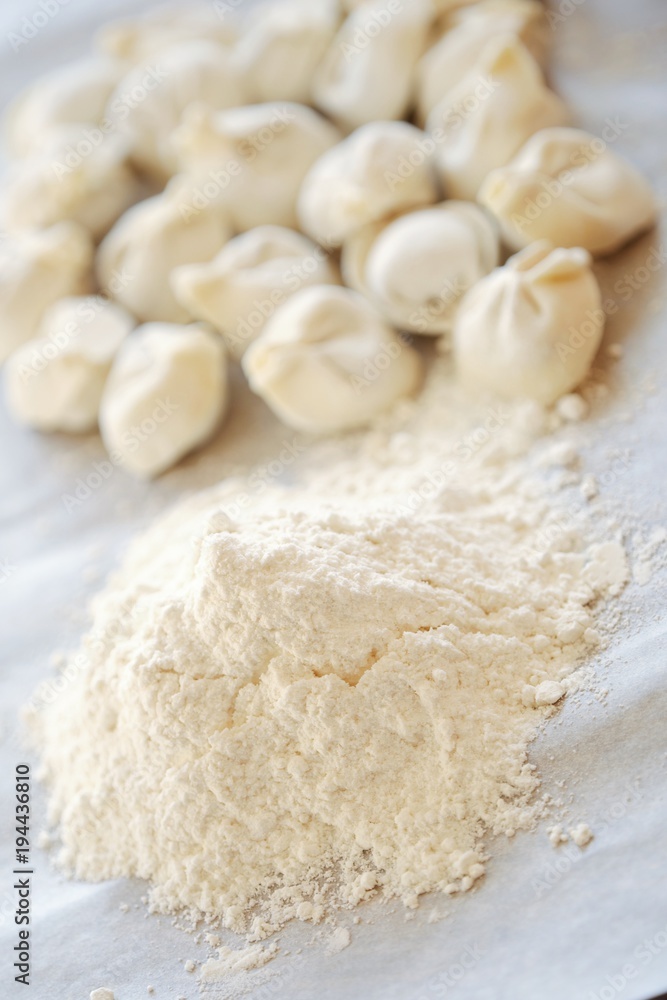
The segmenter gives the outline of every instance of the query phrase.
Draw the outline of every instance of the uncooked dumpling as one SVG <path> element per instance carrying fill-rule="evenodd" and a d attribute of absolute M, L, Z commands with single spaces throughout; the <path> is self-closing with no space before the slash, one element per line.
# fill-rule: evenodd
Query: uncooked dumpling
<path fill-rule="evenodd" d="M 71 62 L 39 78 L 18 96 L 9 109 L 5 123 L 6 144 L 10 155 L 24 157 L 40 149 L 53 130 L 68 125 L 98 124 L 103 120 L 108 100 L 123 72 L 123 66 L 116 60 L 102 56 L 85 58 Z"/>
<path fill-rule="evenodd" d="M 199 182 L 202 191 L 226 205 L 237 230 L 244 231 L 259 225 L 268 224 L 297 228 L 296 203 L 303 179 L 315 162 L 342 138 L 336 127 L 315 111 L 300 104 L 282 102 L 253 105 L 216 113 L 201 105 L 191 108 L 173 139 L 181 168 Z"/>
<path fill-rule="evenodd" d="M 17 421 L 44 431 L 61 431 L 79 433 L 93 430 L 97 424 L 100 401 L 111 365 L 123 341 L 135 325 L 135 321 L 124 309 L 100 296 L 64 298 L 49 309 L 40 325 L 38 337 L 26 343 L 9 357 L 3 370 L 8 410 Z"/>
<path fill-rule="evenodd" d="M 143 189 L 128 162 L 128 143 L 123 137 L 111 134 L 105 135 L 95 126 L 70 125 L 53 131 L 41 150 L 25 160 L 11 164 L 0 190 L 0 213 L 4 226 L 9 229 L 45 228 L 65 220 L 77 222 L 89 230 L 95 240 L 99 240 L 125 211 L 142 197 Z"/>
<path fill-rule="evenodd" d="M 104 290 L 112 289 L 115 298 L 142 321 L 160 320 L 175 323 L 185 322 L 192 317 L 175 299 L 170 286 L 170 275 L 177 266 L 211 260 L 233 234 L 230 221 L 225 209 L 216 204 L 195 208 L 190 184 L 176 176 L 162 194 L 146 200 L 133 207 L 121 218 L 101 244 L 97 260 L 97 275 Z"/>
<path fill-rule="evenodd" d="M 316 286 L 297 293 L 271 317 L 259 338 L 250 346 L 243 359 L 243 367 L 253 390 L 291 427 L 308 433 L 330 433 L 364 425 L 400 399 L 414 392 L 421 380 L 421 358 L 383 320 L 371 304 L 352 290 L 330 286 Z"/>
<path fill-rule="evenodd" d="M 507 243 L 515 249 L 525 246 L 533 240 L 545 238 L 563 247 L 582 246 L 595 255 L 611 254 L 655 222 L 657 209 L 655 197 L 648 183 L 639 171 L 609 148 L 607 142 L 584 131 L 566 128 L 550 128 L 536 133 L 508 165 L 493 172 L 481 188 L 478 198 L 498 219 Z"/>
<path fill-rule="evenodd" d="M 24 343 L 37 335 L 39 325 L 46 310 L 64 296 L 81 294 L 89 290 L 92 278 L 93 246 L 88 233 L 75 223 L 63 222 L 44 231 L 25 231 L 9 234 L 0 243 L 0 362 Z"/>
<path fill-rule="evenodd" d="M 338 246 L 367 223 L 383 219 L 401 210 L 435 203 L 439 196 L 439 188 L 435 177 L 432 142 L 426 134 L 406 122 L 375 122 L 361 127 L 319 159 L 305 178 L 299 197 L 298 210 L 301 227 L 320 244 L 329 247 Z"/>
<path fill-rule="evenodd" d="M 429 28 L 435 14 L 430 0 L 413 0 L 389 10 L 386 0 L 369 0 L 351 13 L 332 42 L 315 78 L 313 92 L 316 105 L 349 131 L 372 121 L 405 118 L 413 101 L 416 66 L 426 47 Z"/>
<path fill-rule="evenodd" d="M 242 37 L 235 49 L 235 61 L 242 75 L 251 102 L 278 101 L 282 100 L 311 104 L 313 78 L 336 32 L 340 17 L 336 0 L 269 0 L 249 10 Z"/>
<path fill-rule="evenodd" d="M 377 307 L 388 321 L 403 329 L 422 334 L 441 334 L 449 331 L 461 296 L 499 263 L 499 241 L 497 228 L 486 214 L 476 206 L 466 202 L 447 201 L 437 206 L 406 214 L 389 221 L 371 224 L 352 237 L 343 247 L 342 270 L 346 283 L 364 293 Z"/>
<path fill-rule="evenodd" d="M 182 457 L 208 440 L 221 422 L 228 405 L 227 359 L 221 337 L 209 330 L 196 325 L 186 326 L 151 322 L 139 328 L 124 343 L 116 357 L 103 394 L 100 411 L 100 432 L 114 463 L 143 478 L 155 477 L 177 463 Z"/>
<path fill-rule="evenodd" d="M 136 165 L 159 182 L 163 182 L 177 171 L 177 163 L 171 141 L 172 133 L 179 123 L 186 108 L 194 102 L 203 102 L 215 109 L 234 107 L 245 102 L 245 92 L 229 51 L 223 46 L 207 40 L 194 40 L 175 45 L 160 53 L 159 59 L 141 63 L 128 70 L 109 99 L 106 114 L 120 134 L 126 135 L 131 142 L 133 159 Z"/>
<path fill-rule="evenodd" d="M 437 161 L 445 193 L 450 197 L 474 200 L 481 185 L 492 170 L 508 163 L 530 136 L 541 128 L 568 123 L 569 113 L 563 102 L 545 83 L 539 66 L 524 45 L 515 36 L 505 35 L 488 44 L 466 78 L 445 96 L 429 117 L 428 126 L 438 147 Z"/>
<path fill-rule="evenodd" d="M 462 381 L 471 387 L 484 388 L 507 398 L 530 398 L 547 405 L 576 388 L 587 374 L 601 342 L 605 321 L 599 286 L 592 271 L 590 254 L 582 248 L 556 249 L 546 240 L 530 246 L 481 281 L 467 293 L 460 306 L 454 329 L 454 355 L 457 371 Z"/>
<path fill-rule="evenodd" d="M 101 26 L 95 37 L 95 45 L 98 50 L 128 64 L 142 63 L 172 47 L 188 41 L 212 41 L 229 48 L 237 42 L 240 30 L 239 17 L 230 16 L 231 11 L 224 11 L 224 17 L 213 2 L 195 2 L 187 4 L 163 4 L 138 16 L 111 21 Z"/>
<path fill-rule="evenodd" d="M 210 322 L 222 333 L 228 348 L 234 357 L 240 358 L 248 346 L 260 333 L 269 317 L 296 292 L 311 285 L 339 283 L 339 275 L 327 252 L 306 237 L 290 229 L 273 226 L 260 226 L 231 240 L 211 262 L 178 268 L 172 275 L 172 286 L 177 298 L 196 318 Z"/>
<path fill-rule="evenodd" d="M 451 19 L 452 26 L 422 58 L 418 67 L 418 119 L 422 124 L 440 101 L 466 77 L 482 54 L 487 44 L 499 35 L 512 34 L 521 40 L 541 65 L 545 62 L 551 33 L 547 24 L 544 5 L 536 0 L 484 0 L 454 13 Z"/>

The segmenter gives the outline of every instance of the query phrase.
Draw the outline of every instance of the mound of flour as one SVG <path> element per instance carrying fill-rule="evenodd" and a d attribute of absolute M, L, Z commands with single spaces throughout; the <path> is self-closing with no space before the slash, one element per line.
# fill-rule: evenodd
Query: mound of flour
<path fill-rule="evenodd" d="M 386 446 L 413 448 L 400 476 L 373 443 L 374 467 L 365 435 L 339 467 L 335 503 L 331 476 L 315 472 L 300 491 L 269 485 L 244 508 L 233 500 L 240 485 L 229 483 L 182 505 L 136 542 L 120 571 L 94 605 L 92 626 L 78 662 L 85 665 L 35 722 L 51 797 L 51 820 L 59 827 L 62 866 L 87 880 L 133 875 L 151 880 L 153 904 L 166 911 L 188 906 L 223 919 L 225 925 L 261 938 L 292 917 L 319 920 L 330 907 L 351 905 L 371 895 L 397 896 L 410 906 L 427 890 L 466 891 L 485 873 L 484 837 L 490 832 L 511 835 L 535 822 L 538 779 L 527 757 L 528 744 L 596 636 L 594 610 L 619 582 L 618 572 L 606 575 L 598 547 L 586 545 L 571 519 L 564 523 L 544 487 L 496 453 L 503 436 L 516 442 L 516 415 L 507 415 L 489 463 L 448 452 L 458 464 L 458 489 L 443 481 L 443 431 L 420 410 L 424 428 L 383 431 Z M 424 396 L 440 406 L 441 392 Z"/>

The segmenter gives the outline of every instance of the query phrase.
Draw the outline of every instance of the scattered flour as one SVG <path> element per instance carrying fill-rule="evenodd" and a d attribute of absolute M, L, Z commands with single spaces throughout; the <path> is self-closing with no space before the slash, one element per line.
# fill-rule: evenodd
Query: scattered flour
<path fill-rule="evenodd" d="M 330 956 L 338 954 L 347 948 L 351 942 L 351 935 L 349 930 L 344 927 L 337 927 L 329 939 L 327 946 L 327 952 Z"/>
<path fill-rule="evenodd" d="M 557 847 L 568 842 L 568 836 L 561 825 L 555 825 L 547 829 L 547 834 L 552 845 L 552 846 Z"/>
<path fill-rule="evenodd" d="M 293 917 L 319 923 L 328 913 L 376 895 L 400 898 L 410 908 L 430 889 L 455 894 L 471 889 L 485 873 L 486 836 L 531 828 L 540 812 L 537 774 L 528 759 L 528 744 L 568 690 L 564 682 L 590 651 L 601 604 L 621 590 L 629 573 L 621 542 L 596 543 L 586 510 L 564 517 L 544 478 L 544 462 L 524 460 L 534 440 L 548 425 L 548 415 L 537 406 L 465 405 L 442 360 L 436 363 L 418 408 L 407 404 L 370 432 L 312 447 L 298 490 L 271 484 L 251 492 L 247 481 L 229 481 L 182 504 L 135 543 L 119 573 L 94 603 L 92 627 L 82 647 L 84 667 L 53 703 L 32 717 L 50 789 L 50 818 L 59 829 L 61 866 L 87 880 L 137 875 L 152 882 L 151 902 L 158 910 L 198 910 L 258 943 Z M 253 946 L 239 953 L 221 949 L 214 967 L 270 959 L 271 950 Z"/>
<path fill-rule="evenodd" d="M 578 847 L 583 848 L 585 847 L 593 840 L 594 836 L 588 825 L 584 823 L 581 823 L 568 831 L 572 840 Z"/>
<path fill-rule="evenodd" d="M 565 693 L 565 689 L 564 685 L 556 681 L 548 680 L 539 684 L 535 690 L 535 702 L 536 706 L 541 707 L 554 705 L 564 697 Z"/>
<path fill-rule="evenodd" d="M 634 539 L 633 580 L 641 586 L 646 586 L 651 580 L 656 569 L 665 564 L 664 546 L 667 539 L 667 530 L 662 527 L 656 527 L 646 539 L 642 539 L 640 535 Z"/>
<path fill-rule="evenodd" d="M 240 950 L 236 950 L 223 946 L 218 949 L 217 958 L 210 959 L 201 967 L 201 982 L 206 983 L 216 982 L 232 974 L 254 970 L 263 967 L 273 960 L 278 954 L 278 945 L 274 943 L 266 947 L 258 944 L 250 945 Z"/>

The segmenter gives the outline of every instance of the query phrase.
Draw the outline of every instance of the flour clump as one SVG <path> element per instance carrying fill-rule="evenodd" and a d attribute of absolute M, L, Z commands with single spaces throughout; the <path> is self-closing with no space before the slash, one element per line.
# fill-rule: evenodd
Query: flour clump
<path fill-rule="evenodd" d="M 586 557 L 569 534 L 544 551 L 542 538 L 543 504 L 528 491 L 495 499 L 470 473 L 466 502 L 448 511 L 448 495 L 405 515 L 394 500 L 384 509 L 375 502 L 331 503 L 314 488 L 295 495 L 274 485 L 246 511 L 229 515 L 229 484 L 185 503 L 135 544 L 122 570 L 95 603 L 92 630 L 82 646 L 86 667 L 36 722 L 51 794 L 51 818 L 60 828 L 62 866 L 89 880 L 134 875 L 151 880 L 153 904 L 164 910 L 193 907 L 259 939 L 292 917 L 318 922 L 333 907 L 351 906 L 373 895 L 396 896 L 412 907 L 426 891 L 466 892 L 485 872 L 484 834 L 513 833 L 534 823 L 536 778 L 526 748 L 543 715 L 523 689 L 559 682 L 575 669 L 586 643 L 560 641 L 564 623 L 592 624 L 591 606 L 606 590 L 585 578 Z"/>

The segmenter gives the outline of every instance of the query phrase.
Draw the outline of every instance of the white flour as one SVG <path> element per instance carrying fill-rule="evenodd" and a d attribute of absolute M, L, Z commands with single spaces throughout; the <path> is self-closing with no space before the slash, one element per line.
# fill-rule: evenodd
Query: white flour
<path fill-rule="evenodd" d="M 156 907 L 199 909 L 259 941 L 291 917 L 319 921 L 332 906 L 348 906 L 376 894 L 400 897 L 410 907 L 428 890 L 467 891 L 485 873 L 485 834 L 513 834 L 532 825 L 539 811 L 538 778 L 527 758 L 528 743 L 568 688 L 570 675 L 598 639 L 595 607 L 623 584 L 627 571 L 621 546 L 590 547 L 583 514 L 562 509 L 549 495 L 548 479 L 531 477 L 520 459 L 531 439 L 530 426 L 540 429 L 552 420 L 536 407 L 490 411 L 484 405 L 464 407 L 442 361 L 436 364 L 418 409 L 405 408 L 373 432 L 312 449 L 300 490 L 269 485 L 239 501 L 248 483 L 228 483 L 181 506 L 135 544 L 123 568 L 96 603 L 92 631 L 83 644 L 86 666 L 36 722 L 51 794 L 51 819 L 60 827 L 62 865 L 87 880 L 132 875 L 151 880 Z"/>

